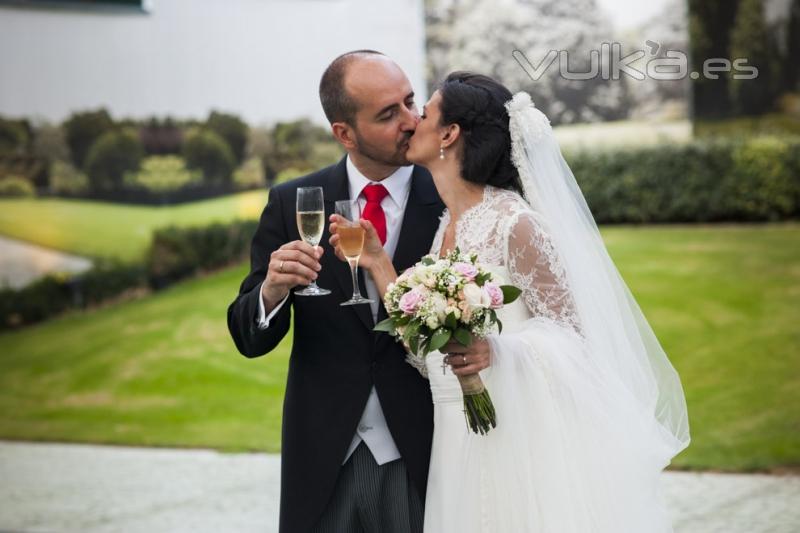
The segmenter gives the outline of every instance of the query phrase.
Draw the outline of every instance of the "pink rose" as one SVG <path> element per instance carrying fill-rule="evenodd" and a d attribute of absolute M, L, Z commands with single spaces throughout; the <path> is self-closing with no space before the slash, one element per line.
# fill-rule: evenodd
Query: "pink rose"
<path fill-rule="evenodd" d="M 470 281 L 474 280 L 478 273 L 478 269 L 473 265 L 468 263 L 462 262 L 458 262 L 453 264 L 453 269 L 460 274 L 466 278 Z"/>
<path fill-rule="evenodd" d="M 493 309 L 498 309 L 502 307 L 504 302 L 503 292 L 497 284 L 490 282 L 486 282 L 483 286 L 484 292 L 488 295 L 491 302 L 489 307 Z"/>
<path fill-rule="evenodd" d="M 416 288 L 406 293 L 400 298 L 399 305 L 404 314 L 413 315 L 425 299 L 425 294 Z"/>

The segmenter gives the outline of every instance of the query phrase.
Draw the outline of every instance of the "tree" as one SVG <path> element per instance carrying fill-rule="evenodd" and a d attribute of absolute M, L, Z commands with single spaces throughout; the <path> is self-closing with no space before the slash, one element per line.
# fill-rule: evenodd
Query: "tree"
<path fill-rule="evenodd" d="M 739 0 L 689 0 L 689 22 L 691 66 L 690 70 L 702 73 L 704 61 L 711 58 L 729 58 L 730 29 L 733 24 Z M 701 75 L 692 85 L 693 115 L 697 118 L 717 118 L 732 115 L 727 76 L 721 75 L 716 79 L 707 78 Z"/>
<path fill-rule="evenodd" d="M 759 68 L 758 76 L 753 79 L 735 79 L 736 70 L 732 70 L 729 83 L 729 95 L 735 111 L 742 114 L 751 115 L 767 112 L 773 105 L 775 94 L 774 78 L 776 71 L 773 65 L 777 52 L 771 44 L 770 35 L 764 16 L 762 0 L 741 0 L 738 6 L 734 25 L 731 32 L 730 45 L 731 60 L 746 58 L 748 64 Z"/>
<path fill-rule="evenodd" d="M 588 71 L 590 50 L 598 49 L 602 42 L 611 40 L 611 27 L 594 0 L 507 0 L 496 2 L 481 0 L 467 0 L 459 2 L 440 2 L 429 6 L 428 46 L 432 67 L 430 71 L 438 83 L 450 70 L 472 70 L 489 75 L 503 83 L 512 91 L 525 90 L 529 92 L 537 106 L 543 110 L 554 123 L 580 122 L 623 118 L 626 114 L 624 81 L 604 80 L 599 76 L 585 80 L 567 80 L 559 74 L 559 59 L 555 60 L 540 79 L 534 81 L 513 56 L 515 50 L 520 50 L 535 68 L 552 49 L 569 51 L 569 71 Z"/>
<path fill-rule="evenodd" d="M 138 170 L 144 155 L 144 150 L 138 135 L 134 130 L 115 130 L 104 133 L 92 146 L 86 158 L 86 170 L 92 189 L 96 191 L 121 189 L 127 172 L 134 172 Z"/>
<path fill-rule="evenodd" d="M 800 89 L 800 0 L 793 0 L 790 10 L 789 16 L 787 36 L 787 52 L 786 56 L 787 60 L 784 61 L 785 87 L 787 91 L 796 91 Z"/>
<path fill-rule="evenodd" d="M 29 141 L 29 127 L 26 121 L 20 120 L 11 120 L 0 116 L 0 155 L 20 155 L 26 152 Z"/>
<path fill-rule="evenodd" d="M 228 144 L 216 133 L 210 130 L 195 130 L 187 135 L 183 148 L 183 156 L 189 169 L 202 171 L 204 182 L 211 184 L 227 184 L 231 182 L 233 172 L 236 166 L 236 160 Z"/>
<path fill-rule="evenodd" d="M 237 116 L 214 111 L 210 115 L 206 124 L 207 129 L 214 132 L 222 138 L 228 145 L 238 164 L 244 160 L 246 147 L 248 138 L 248 126 Z"/>
<path fill-rule="evenodd" d="M 81 112 L 72 114 L 64 124 L 67 142 L 70 149 L 72 160 L 76 168 L 84 169 L 87 156 L 91 147 L 100 136 L 114 128 L 114 123 L 105 108 L 94 111 Z"/>

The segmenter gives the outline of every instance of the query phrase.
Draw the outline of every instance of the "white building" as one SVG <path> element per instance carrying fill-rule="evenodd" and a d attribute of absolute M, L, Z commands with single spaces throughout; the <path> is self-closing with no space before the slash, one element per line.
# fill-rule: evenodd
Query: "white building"
<path fill-rule="evenodd" d="M 422 0 L 142 0 L 144 9 L 98 7 L 98 2 L 80 8 L 75 2 L 58 8 L 59 1 L 0 0 L 0 115 L 62 121 L 70 112 L 105 106 L 115 118 L 171 115 L 178 118 L 204 118 L 212 109 L 236 113 L 253 125 L 306 117 L 323 124 L 325 120 L 318 99 L 318 81 L 326 65 L 341 52 L 364 48 L 378 49 L 394 58 L 404 68 L 421 101 L 425 99 L 424 5 Z"/>

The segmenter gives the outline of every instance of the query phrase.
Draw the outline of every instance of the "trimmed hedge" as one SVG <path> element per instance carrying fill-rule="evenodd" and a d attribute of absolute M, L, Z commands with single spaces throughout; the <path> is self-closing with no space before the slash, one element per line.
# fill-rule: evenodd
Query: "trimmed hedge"
<path fill-rule="evenodd" d="M 186 183 L 188 184 L 176 189 L 161 191 L 154 190 L 141 186 L 135 186 L 127 185 L 117 190 L 90 191 L 78 190 L 71 191 L 62 189 L 50 194 L 46 191 L 39 194 L 40 197 L 51 196 L 61 198 L 87 199 L 133 205 L 149 205 L 170 206 L 218 197 L 229 194 L 255 189 L 251 187 L 237 187 L 231 184 Z"/>
<path fill-rule="evenodd" d="M 81 308 L 97 304 L 119 295 L 128 290 L 144 286 L 146 278 L 142 265 L 129 265 L 114 263 L 101 263 L 85 273 L 73 277 L 57 274 L 48 275 L 21 289 L 0 288 L 0 330 L 22 326 L 38 322 L 72 308 Z"/>
<path fill-rule="evenodd" d="M 202 227 L 190 228 L 167 227 L 154 232 L 152 243 L 146 258 L 146 266 L 151 286 L 161 288 L 200 271 L 214 269 L 247 257 L 251 241 L 257 227 L 257 221 L 238 221 L 227 224 L 217 223 Z"/>
<path fill-rule="evenodd" d="M 21 289 L 0 288 L 0 330 L 18 327 L 35 323 L 70 309 L 84 308 L 102 303 L 131 290 L 161 289 L 173 283 L 202 271 L 218 268 L 242 260 L 248 256 L 251 240 L 257 226 L 257 221 L 238 221 L 228 224 L 215 223 L 205 227 L 185 228 L 170 227 L 154 232 L 153 240 L 145 262 L 137 264 L 124 264 L 109 262 L 101 262 L 85 273 L 72 277 L 60 274 L 49 275 Z"/>
<path fill-rule="evenodd" d="M 742 221 L 778 221 L 800 216 L 800 137 L 755 137 L 750 139 L 702 140 L 685 144 L 571 154 L 567 159 L 598 223 L 652 223 Z"/>

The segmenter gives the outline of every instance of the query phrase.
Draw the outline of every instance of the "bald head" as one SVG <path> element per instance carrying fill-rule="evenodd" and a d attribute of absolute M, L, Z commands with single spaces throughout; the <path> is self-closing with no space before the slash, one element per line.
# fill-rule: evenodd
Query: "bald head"
<path fill-rule="evenodd" d="M 354 90 L 360 93 L 362 89 L 367 89 L 361 81 L 366 81 L 365 77 L 373 73 L 375 65 L 393 65 L 401 74 L 402 72 L 391 59 L 379 52 L 372 50 L 356 50 L 338 56 L 327 68 L 321 78 L 319 89 L 320 100 L 325 114 L 330 123 L 341 122 L 354 125 L 355 116 L 359 108 L 359 99 Z"/>

